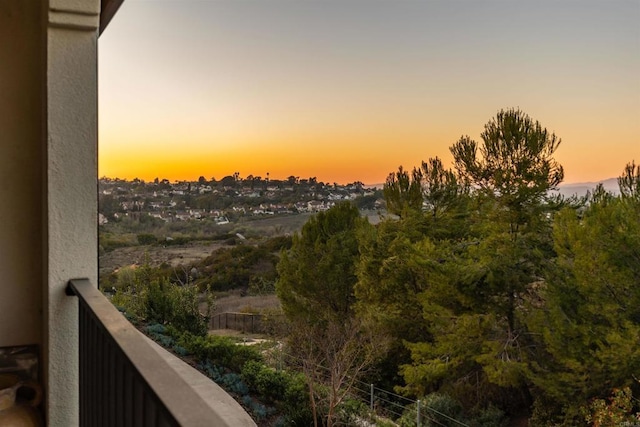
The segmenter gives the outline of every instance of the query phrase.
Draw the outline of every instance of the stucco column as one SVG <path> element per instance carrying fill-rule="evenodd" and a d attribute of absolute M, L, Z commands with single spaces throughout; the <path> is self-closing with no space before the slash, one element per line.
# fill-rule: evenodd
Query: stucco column
<path fill-rule="evenodd" d="M 47 424 L 51 426 L 78 426 L 78 322 L 77 299 L 65 295 L 66 284 L 70 278 L 87 278 L 97 285 L 97 43 L 100 7 L 100 0 L 49 0 L 47 15 L 46 126 L 45 265 L 46 278 L 44 296 L 45 317 L 44 322 L 44 374 L 46 390 L 46 406 Z"/>

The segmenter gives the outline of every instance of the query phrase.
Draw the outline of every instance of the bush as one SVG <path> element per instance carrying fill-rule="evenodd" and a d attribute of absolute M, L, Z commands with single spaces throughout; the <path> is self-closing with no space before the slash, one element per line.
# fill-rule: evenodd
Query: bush
<path fill-rule="evenodd" d="M 471 422 L 471 426 L 486 427 L 501 427 L 506 425 L 507 419 L 504 412 L 500 409 L 490 404 L 486 409 L 481 410 Z"/>
<path fill-rule="evenodd" d="M 253 282 L 254 288 L 264 291 L 274 284 L 277 276 L 276 267 L 279 258 L 262 247 L 256 247 L 249 245 L 240 245 L 232 248 L 222 248 L 215 251 L 208 257 L 193 266 L 202 274 L 197 284 L 209 284 L 214 291 L 221 291 L 240 288 L 247 289 Z"/>
<path fill-rule="evenodd" d="M 178 344 L 192 354 L 202 361 L 209 361 L 233 371 L 237 372 L 241 372 L 243 366 L 250 361 L 261 361 L 262 357 L 259 352 L 249 346 L 236 345 L 234 341 L 227 337 L 207 336 L 199 336 L 188 333 L 183 333 L 177 340 Z"/>
<path fill-rule="evenodd" d="M 141 245 L 151 245 L 157 243 L 157 238 L 152 234 L 148 233 L 144 233 L 142 234 L 138 234 L 137 237 L 138 243 Z"/>
<path fill-rule="evenodd" d="M 235 373 L 228 373 L 223 375 L 219 382 L 225 389 L 237 395 L 242 396 L 249 394 L 249 389 L 243 381 L 241 376 Z"/>
<path fill-rule="evenodd" d="M 289 378 L 282 403 L 282 411 L 285 415 L 286 425 L 306 426 L 313 425 L 313 414 L 310 406 L 309 397 L 309 392 L 305 376 L 301 373 L 288 373 Z"/>
<path fill-rule="evenodd" d="M 115 236 L 109 233 L 100 233 L 99 238 L 99 243 L 102 248 L 105 252 L 110 252 L 117 248 L 124 247 L 132 246 L 136 244 L 134 240 L 133 236 L 127 235 L 123 235 Z"/>
<path fill-rule="evenodd" d="M 142 267 L 135 269 L 123 269 L 116 281 L 118 288 L 112 298 L 112 304 L 124 308 L 127 314 L 138 322 L 155 323 L 166 325 L 171 325 L 180 330 L 187 331 L 196 335 L 205 335 L 208 329 L 208 318 L 200 313 L 199 308 L 200 300 L 197 287 L 191 285 L 181 286 L 171 284 L 166 277 L 159 275 L 157 270 L 152 269 L 146 262 Z"/>
<path fill-rule="evenodd" d="M 298 373 L 295 374 L 287 371 L 277 371 L 258 361 L 248 361 L 242 369 L 242 377 L 250 390 L 259 395 L 261 399 L 268 403 L 275 404 L 283 415 L 282 425 L 313 425 L 312 413 L 309 404 L 308 388 L 304 376 Z"/>
<path fill-rule="evenodd" d="M 178 246 L 185 245 L 190 242 L 193 238 L 186 236 L 178 236 L 174 237 L 167 237 L 163 242 L 164 245 L 169 246 Z"/>
<path fill-rule="evenodd" d="M 242 377 L 250 388 L 261 395 L 267 402 L 274 402 L 281 401 L 285 396 L 289 381 L 288 376 L 282 371 L 277 371 L 268 367 L 261 363 L 256 361 L 248 361 L 242 369 Z"/>
<path fill-rule="evenodd" d="M 293 240 L 291 236 L 277 236 L 269 239 L 259 246 L 265 248 L 269 252 L 279 252 L 284 249 L 290 249 L 292 245 L 292 240 Z"/>
<path fill-rule="evenodd" d="M 368 416 L 369 408 L 363 401 L 355 399 L 346 399 L 338 408 L 338 425 L 357 425 L 359 420 L 364 419 Z"/>

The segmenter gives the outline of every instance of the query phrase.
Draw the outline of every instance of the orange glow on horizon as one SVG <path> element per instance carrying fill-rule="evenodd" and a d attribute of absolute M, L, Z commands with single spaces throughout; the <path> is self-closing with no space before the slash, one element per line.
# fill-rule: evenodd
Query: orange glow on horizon
<path fill-rule="evenodd" d="M 629 161 L 640 162 L 640 72 L 638 3 L 613 1 L 609 6 L 555 2 L 514 2 L 505 7 L 502 2 L 482 1 L 459 5 L 454 2 L 372 2 L 356 6 L 352 2 L 220 1 L 212 2 L 125 2 L 99 41 L 99 174 L 115 178 L 196 180 L 201 176 L 220 179 L 235 172 L 285 180 L 288 176 L 314 177 L 323 182 L 379 184 L 400 166 L 409 170 L 431 157 L 440 157 L 446 167 L 453 167 L 449 147 L 465 134 L 478 141 L 484 126 L 501 109 L 518 108 L 563 140 L 554 157 L 564 166 L 566 183 L 592 182 L 619 176 Z"/>

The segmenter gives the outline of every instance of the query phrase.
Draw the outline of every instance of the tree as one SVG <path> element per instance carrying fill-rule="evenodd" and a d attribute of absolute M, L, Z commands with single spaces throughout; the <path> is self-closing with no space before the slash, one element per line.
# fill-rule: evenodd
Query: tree
<path fill-rule="evenodd" d="M 400 166 L 398 171 L 389 175 L 383 189 L 388 211 L 402 218 L 417 214 L 428 213 L 431 218 L 432 225 L 443 217 L 455 210 L 459 214 L 464 201 L 469 192 L 468 187 L 464 182 L 460 182 L 454 172 L 449 169 L 445 169 L 440 159 L 436 157 L 422 162 L 421 167 L 413 169 L 411 174 Z"/>
<path fill-rule="evenodd" d="M 526 376 L 535 343 L 524 321 L 528 314 L 525 307 L 554 255 L 552 244 L 550 206 L 547 202 L 547 191 L 557 186 L 563 176 L 563 169 L 552 157 L 561 140 L 519 110 L 504 110 L 486 124 L 479 144 L 466 135 L 451 147 L 458 179 L 471 190 L 471 200 L 467 207 L 467 228 L 462 228 L 454 241 L 435 234 L 437 251 L 423 260 L 425 287 L 418 297 L 429 332 L 428 339 L 410 343 L 412 362 L 401 367 L 408 390 L 419 393 L 442 388 L 462 401 L 482 405 L 490 401 L 507 403 L 522 410 L 529 405 Z"/>
<path fill-rule="evenodd" d="M 635 162 L 633 161 L 626 165 L 623 174 L 618 178 L 618 182 L 621 195 L 625 198 L 640 199 L 640 166 L 636 166 Z"/>
<path fill-rule="evenodd" d="M 337 410 L 350 394 L 358 379 L 372 367 L 378 358 L 386 352 L 387 346 L 386 336 L 374 332 L 372 325 L 354 317 L 346 317 L 341 321 L 332 321 L 323 326 L 308 324 L 299 324 L 293 328 L 289 339 L 296 343 L 294 364 L 299 366 L 307 379 L 311 407 L 315 426 L 319 424 L 318 420 L 320 413 L 324 412 L 327 427 L 335 425 L 338 420 Z"/>
<path fill-rule="evenodd" d="M 234 173 L 234 176 L 226 176 L 221 179 L 220 182 L 223 187 L 235 187 L 236 182 L 236 178 Z"/>
<path fill-rule="evenodd" d="M 99 193 L 98 198 L 99 212 L 101 213 L 110 220 L 114 220 L 114 214 L 122 211 L 122 207 L 116 198 L 109 194 Z"/>
<path fill-rule="evenodd" d="M 353 288 L 356 281 L 355 266 L 359 253 L 356 235 L 359 228 L 369 226 L 367 220 L 360 217 L 358 209 L 347 201 L 311 218 L 303 227 L 300 235 L 295 234 L 291 250 L 282 253 L 278 268 L 279 278 L 276 284 L 276 291 L 290 325 L 289 350 L 300 364 L 307 377 L 315 425 L 317 426 L 320 406 L 326 406 L 327 425 L 332 426 L 336 419 L 336 409 L 343 401 L 355 381 L 385 348 L 384 339 L 380 336 L 374 335 L 365 323 L 356 317 L 352 306 L 355 300 Z"/>
<path fill-rule="evenodd" d="M 358 282 L 355 288 L 358 312 L 371 317 L 379 327 L 391 336 L 392 352 L 379 368 L 385 377 L 377 380 L 397 385 L 397 367 L 411 362 L 409 351 L 406 347 L 406 342 L 417 342 L 430 339 L 429 322 L 424 316 L 423 298 L 426 291 L 440 281 L 441 264 L 449 253 L 451 240 L 467 239 L 468 235 L 468 189 L 461 185 L 452 171 L 445 169 L 438 157 L 429 159 L 409 174 L 401 167 L 396 174 L 391 175 L 385 186 L 385 195 L 392 211 L 400 216 L 399 220 L 388 218 L 375 227 L 363 228 L 359 234 L 360 254 L 358 265 Z"/>
<path fill-rule="evenodd" d="M 640 348 L 636 345 L 640 340 L 640 200 L 623 195 L 616 197 L 599 186 L 589 197 L 587 206 L 581 210 L 565 209 L 556 218 L 554 225 L 554 243 L 558 258 L 540 295 L 545 308 L 529 318 L 530 329 L 542 338 L 543 347 L 531 368 L 531 378 L 540 394 L 551 397 L 564 417 L 566 425 L 574 423 L 580 409 L 589 399 L 606 397 L 612 389 L 633 386 L 638 390 L 638 384 L 633 380 L 640 370 Z M 628 166 L 620 180 L 623 184 L 634 168 Z"/>
<path fill-rule="evenodd" d="M 427 206 L 427 209 L 431 211 L 434 217 L 438 216 L 441 211 L 445 210 L 454 203 L 457 197 L 468 190 L 459 184 L 456 176 L 453 171 L 444 169 L 442 162 L 438 157 L 434 158 L 429 158 L 427 162 L 422 162 L 420 173 L 422 188 L 423 198 Z"/>
<path fill-rule="evenodd" d="M 359 254 L 356 229 L 367 224 L 366 219 L 360 217 L 358 209 L 348 202 L 343 202 L 325 212 L 321 212 L 311 218 L 303 227 L 300 235 L 296 234 L 293 238 L 292 248 L 287 252 L 283 252 L 278 267 L 279 278 L 277 285 L 277 293 L 282 303 L 284 312 L 291 320 L 311 322 L 325 314 L 337 317 L 349 315 L 354 301 L 353 288 L 356 281 L 355 262 Z"/>
<path fill-rule="evenodd" d="M 517 233 L 519 227 L 528 222 L 537 212 L 531 210 L 546 197 L 548 191 L 555 188 L 563 180 L 564 174 L 562 167 L 552 156 L 562 141 L 520 110 L 501 110 L 486 126 L 481 136 L 482 140 L 481 145 L 466 135 L 451 147 L 455 166 L 461 178 L 478 188 L 484 194 L 497 202 L 502 211 L 506 213 L 511 233 Z"/>
<path fill-rule="evenodd" d="M 392 173 L 388 176 L 383 188 L 383 193 L 387 206 L 387 210 L 391 213 L 397 215 L 402 218 L 407 216 L 410 211 L 418 212 L 421 210 L 423 201 L 422 197 L 421 180 L 415 169 L 411 176 L 401 165 L 396 173 Z"/>
<path fill-rule="evenodd" d="M 457 171 L 462 178 L 478 189 L 479 197 L 485 197 L 491 209 L 484 211 L 491 222 L 486 249 L 503 255 L 489 266 L 495 289 L 506 299 L 505 313 L 509 329 L 513 331 L 515 327 L 515 312 L 516 298 L 526 285 L 535 281 L 536 270 L 535 263 L 540 260 L 539 249 L 549 251 L 550 240 L 543 235 L 550 230 L 550 223 L 547 219 L 545 201 L 548 191 L 555 188 L 563 179 L 563 169 L 552 156 L 560 143 L 560 139 L 519 110 L 498 111 L 497 116 L 485 125 L 481 145 L 467 137 L 461 138 L 451 149 Z M 500 236 L 501 231 L 507 233 L 504 238 Z"/>

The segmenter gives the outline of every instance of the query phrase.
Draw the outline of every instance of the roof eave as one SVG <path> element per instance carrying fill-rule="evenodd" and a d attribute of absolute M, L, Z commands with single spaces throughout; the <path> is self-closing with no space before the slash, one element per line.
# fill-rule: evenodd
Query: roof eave
<path fill-rule="evenodd" d="M 102 0 L 101 3 L 100 26 L 99 30 L 99 34 L 102 34 L 104 30 L 108 25 L 111 20 L 118 10 L 124 0 Z"/>

